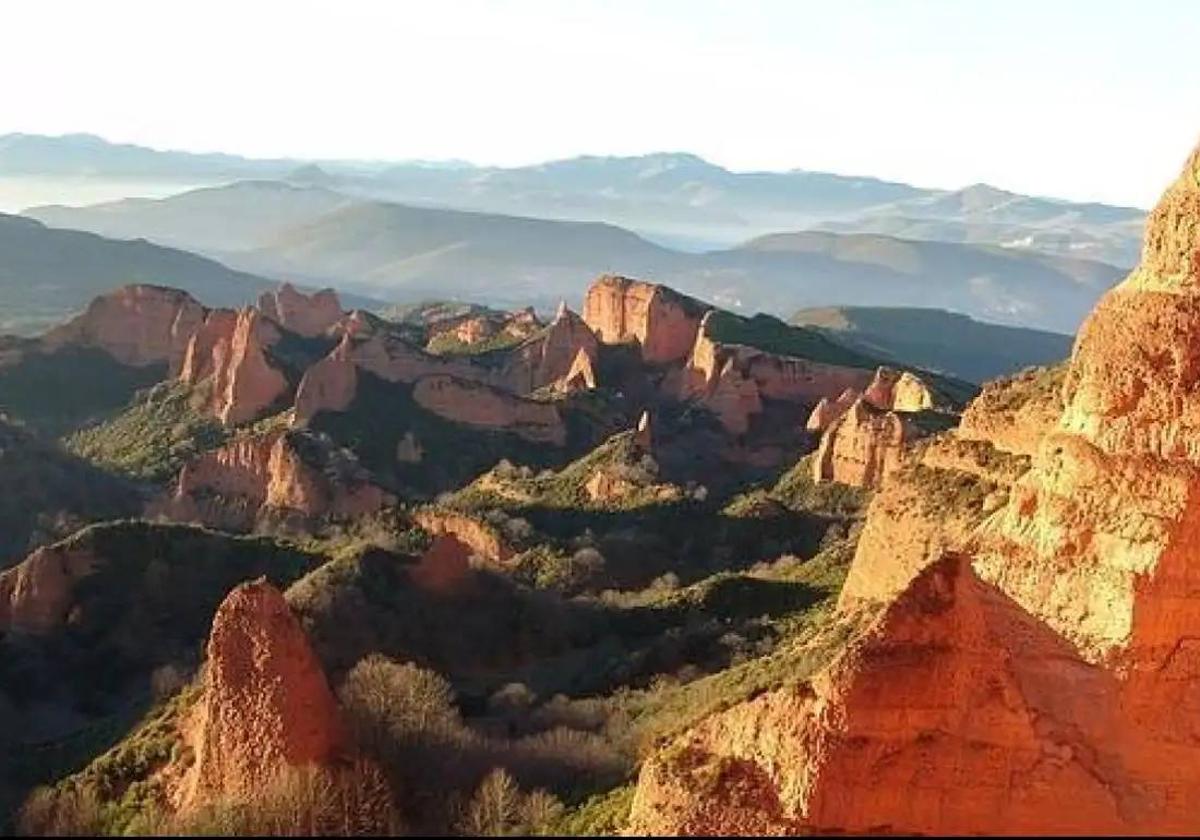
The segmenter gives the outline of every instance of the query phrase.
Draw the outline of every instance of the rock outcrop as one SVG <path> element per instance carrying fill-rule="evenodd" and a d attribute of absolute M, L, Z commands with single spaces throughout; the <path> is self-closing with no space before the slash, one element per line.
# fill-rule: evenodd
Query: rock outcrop
<path fill-rule="evenodd" d="M 1036 454 L 1040 442 L 1057 424 L 1062 412 L 1062 385 L 1067 366 L 1062 366 L 1030 369 L 1010 377 L 986 383 L 978 397 L 969 404 L 963 414 L 958 435 L 964 439 L 986 442 L 1005 452 L 1032 456 Z"/>
<path fill-rule="evenodd" d="M 499 380 L 506 389 L 518 394 L 527 394 L 570 378 L 572 373 L 590 380 L 594 388 L 595 378 L 592 364 L 596 358 L 598 342 L 590 327 L 578 316 L 563 305 L 552 322 L 545 328 L 512 350 Z"/>
<path fill-rule="evenodd" d="M 350 454 L 331 446 L 326 439 L 303 432 L 279 430 L 262 434 L 246 434 L 217 449 L 199 456 L 183 467 L 170 497 L 151 506 L 151 513 L 164 514 L 177 521 L 194 522 L 227 529 L 248 530 L 263 522 L 313 521 L 325 517 L 341 519 L 370 514 L 394 502 L 393 498 L 374 484 Z"/>
<path fill-rule="evenodd" d="M 10 632 L 34 635 L 43 635 L 59 629 L 67 619 L 73 600 L 73 589 L 77 581 L 91 573 L 95 565 L 95 557 L 90 551 L 71 549 L 60 544 L 41 548 L 35 551 L 19 564 L 0 573 L 0 636 Z"/>
<path fill-rule="evenodd" d="M 305 337 L 312 338 L 325 334 L 342 320 L 344 315 L 337 294 L 331 289 L 324 289 L 309 295 L 301 293 L 288 283 L 284 283 L 276 290 L 265 292 L 259 297 L 258 306 L 261 313 L 289 331 Z"/>
<path fill-rule="evenodd" d="M 315 363 L 305 371 L 297 388 L 293 409 L 293 424 L 303 426 L 322 411 L 340 412 L 348 409 L 353 402 L 358 390 L 358 368 L 353 359 L 353 338 L 347 333 L 335 348 L 325 357 Z"/>
<path fill-rule="evenodd" d="M 810 406 L 848 390 L 859 392 L 872 381 L 872 371 L 817 362 L 808 359 L 778 355 L 745 345 L 727 345 L 714 340 L 712 333 L 713 312 L 708 312 L 701 323 L 681 378 L 679 396 L 686 399 L 696 399 L 715 413 L 729 433 L 737 435 L 745 434 L 753 417 L 763 410 L 763 400 L 773 400 Z"/>
<path fill-rule="evenodd" d="M 522 398 L 481 383 L 461 380 L 452 376 L 434 375 L 418 379 L 413 390 L 413 397 L 421 407 L 447 420 L 478 428 L 511 433 L 535 443 L 547 443 L 557 446 L 566 444 L 566 426 L 554 405 Z"/>
<path fill-rule="evenodd" d="M 48 332 L 42 339 L 43 346 L 51 350 L 67 345 L 98 348 L 107 352 L 121 363 L 134 366 L 165 363 L 172 373 L 179 371 L 189 339 L 204 319 L 206 309 L 187 293 L 179 290 L 149 285 L 129 285 L 94 299 L 83 313 L 65 324 Z"/>
<path fill-rule="evenodd" d="M 277 406 L 290 390 L 288 379 L 268 358 L 268 350 L 281 339 L 280 331 L 273 321 L 266 319 L 257 308 L 250 307 L 236 312 L 216 311 L 209 314 L 190 337 L 181 366 L 180 380 L 192 385 L 207 384 L 209 391 L 209 410 L 226 425 L 236 425 L 259 418 L 269 409 Z"/>
<path fill-rule="evenodd" d="M 556 383 L 557 390 L 564 392 L 570 392 L 594 389 L 598 384 L 593 357 L 588 354 L 584 348 L 580 348 L 567 374 Z"/>
<path fill-rule="evenodd" d="M 653 364 L 677 362 L 686 358 L 693 346 L 701 318 L 709 307 L 665 287 L 617 276 L 603 276 L 595 281 L 587 291 L 582 318 L 601 341 L 609 344 L 638 343 L 643 360 Z"/>
<path fill-rule="evenodd" d="M 471 579 L 471 557 L 476 553 L 453 533 L 445 532 L 434 537 L 430 546 L 421 556 L 417 564 L 409 570 L 408 577 L 415 586 L 427 592 L 444 595 L 460 592 Z"/>
<path fill-rule="evenodd" d="M 934 394 L 922 379 L 909 371 L 899 371 L 888 367 L 880 366 L 876 371 L 872 380 L 864 390 L 863 395 L 867 402 L 880 409 L 908 412 L 916 412 L 934 409 L 936 404 Z"/>
<path fill-rule="evenodd" d="M 1200 390 L 1200 159 L 1197 152 L 1150 218 L 1142 266 L 1103 298 L 1080 332 L 1062 388 L 1062 410 L 1037 447 L 1028 472 L 993 493 L 1008 472 L 993 462 L 1020 464 L 1029 442 L 999 425 L 1012 453 L 979 438 L 964 437 L 934 457 L 953 467 L 934 477 L 923 464 L 889 482 L 882 496 L 903 490 L 932 513 L 950 508 L 963 512 L 957 533 L 933 524 L 906 549 L 890 534 L 860 544 L 843 595 L 843 610 L 870 618 L 865 629 L 808 687 L 772 692 L 705 721 L 644 768 L 634 807 L 632 830 L 660 833 L 823 831 L 952 834 L 1174 834 L 1200 831 L 1200 817 L 1191 805 L 1200 794 L 1200 661 L 1194 640 L 1200 636 L 1200 445 Z M 867 532 L 879 512 L 894 524 L 915 510 L 882 511 L 877 497 L 868 516 Z M 967 476 L 992 482 L 947 487 L 947 475 Z M 982 436 L 988 425 L 975 416 L 967 433 Z M 1010 402 L 993 392 L 986 401 L 1007 411 Z M 1044 430 L 1044 404 L 1030 414 Z M 951 542 L 970 552 L 944 554 Z"/>
<path fill-rule="evenodd" d="M 489 563 L 502 566 L 516 554 L 495 527 L 467 514 L 440 508 L 423 508 L 413 513 L 413 521 L 423 529 L 435 537 L 451 536 L 467 548 L 468 557 L 473 555 Z"/>
<path fill-rule="evenodd" d="M 813 460 L 813 476 L 816 481 L 832 481 L 857 487 L 871 489 L 879 488 L 886 476 L 901 465 L 905 447 L 915 436 L 915 428 L 894 411 L 882 411 L 874 407 L 864 397 L 855 401 L 845 413 L 835 419 L 825 430 Z"/>
<path fill-rule="evenodd" d="M 326 765 L 336 760 L 346 748 L 344 730 L 335 700 L 318 661 L 299 622 L 280 592 L 263 579 L 233 588 L 216 612 L 208 644 L 202 696 L 189 733 L 195 759 L 183 783 L 182 805 L 187 808 L 224 796 L 252 800 L 283 769 L 308 765 Z"/>

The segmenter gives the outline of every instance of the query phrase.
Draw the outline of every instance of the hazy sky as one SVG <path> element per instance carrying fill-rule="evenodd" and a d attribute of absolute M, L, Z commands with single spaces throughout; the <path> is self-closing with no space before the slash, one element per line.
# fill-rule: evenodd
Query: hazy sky
<path fill-rule="evenodd" d="M 811 169 L 886 177 L 929 186 L 955 187 L 982 180 L 1021 191 L 1149 205 L 1200 138 L 1200 3 L 1190 0 L 843 0 L 774 2 L 689 0 L 423 0 L 419 2 L 215 0 L 5 0 L 0 18 L 0 133 L 89 131 L 117 140 L 170 148 L 232 151 L 255 156 L 406 158 L 461 158 L 480 163 L 515 165 L 584 153 L 617 154 L 688 150 L 733 169 Z"/>

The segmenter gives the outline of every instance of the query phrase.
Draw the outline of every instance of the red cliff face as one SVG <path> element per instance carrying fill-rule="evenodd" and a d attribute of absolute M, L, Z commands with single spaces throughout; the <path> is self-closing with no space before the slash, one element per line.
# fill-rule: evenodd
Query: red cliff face
<path fill-rule="evenodd" d="M 279 591 L 263 580 L 242 584 L 230 592 L 216 612 L 209 640 L 202 698 L 193 720 L 191 739 L 196 758 L 184 782 L 184 805 L 193 806 L 225 795 L 252 801 L 282 768 L 331 763 L 346 747 L 336 702 L 304 632 Z"/>
<path fill-rule="evenodd" d="M 276 405 L 288 392 L 289 384 L 285 376 L 268 361 L 267 350 L 282 338 L 278 327 L 253 307 L 241 310 L 215 310 L 209 313 L 193 332 L 186 347 L 179 376 L 182 381 L 192 385 L 207 383 L 209 390 L 209 410 L 226 425 L 235 425 L 259 418 L 268 409 Z"/>
<path fill-rule="evenodd" d="M 691 350 L 701 318 L 708 307 L 664 287 L 616 276 L 604 276 L 595 281 L 589 289 L 584 304 L 583 319 L 602 342 L 612 344 L 638 342 L 644 360 L 655 364 L 682 361 Z"/>
<path fill-rule="evenodd" d="M 450 376 L 434 375 L 417 380 L 412 396 L 421 407 L 450 421 L 481 428 L 507 431 L 536 443 L 547 443 L 562 447 L 566 441 L 566 426 L 554 405 L 522 398 L 480 383 L 460 380 Z"/>
<path fill-rule="evenodd" d="M 878 410 L 867 403 L 865 397 L 858 400 L 842 415 L 833 421 L 824 432 L 813 460 L 814 476 L 815 481 L 834 481 L 856 487 L 874 489 L 881 485 L 885 477 L 902 463 L 905 445 L 914 438 L 914 429 L 895 412 Z"/>
<path fill-rule="evenodd" d="M 167 363 L 172 373 L 179 370 L 188 341 L 205 316 L 205 309 L 187 293 L 178 290 L 146 285 L 130 285 L 93 299 L 85 312 L 62 326 L 50 331 L 44 338 L 44 343 L 52 349 L 68 344 L 102 349 L 124 364 L 139 366 L 157 363 Z"/>
<path fill-rule="evenodd" d="M 795 403 L 807 406 L 849 391 L 857 392 L 871 383 L 872 371 L 838 366 L 799 358 L 776 355 L 749 346 L 720 344 L 711 337 L 711 313 L 701 323 L 680 380 L 679 396 L 698 400 L 715 412 L 728 432 L 740 435 L 748 431 L 752 417 L 762 411 L 762 400 L 766 399 Z"/>
<path fill-rule="evenodd" d="M 1195 155 L 1150 219 L 1143 265 L 1102 299 L 1080 332 L 1064 382 L 1059 419 L 1045 433 L 1026 472 L 1005 487 L 996 464 L 1030 462 L 980 438 L 958 438 L 941 471 L 928 466 L 896 478 L 874 502 L 842 597 L 846 608 L 870 619 L 846 650 L 804 690 L 775 692 L 714 717 L 680 740 L 685 762 L 669 751 L 647 764 L 634 805 L 634 830 L 668 833 L 739 830 L 747 798 L 764 803 L 763 830 L 917 833 L 1142 834 L 1195 833 L 1200 819 L 1192 804 L 1200 794 L 1200 665 L 1193 640 L 1200 637 L 1200 507 L 1200 449 L 1197 445 L 1200 321 L 1200 159 Z M 746 787 L 696 793 L 694 766 L 739 767 Z M 880 522 L 904 532 L 915 519 L 929 524 L 910 552 L 895 531 L 868 542 L 867 533 Z M 955 483 L 973 468 L 992 479 L 982 485 Z M 936 560 L 932 543 L 969 552 Z M 1013 407 L 1007 397 L 984 396 L 1002 412 Z M 940 509 L 958 518 L 955 530 L 939 524 Z M 908 492 L 889 513 L 880 500 Z M 975 418 L 972 433 L 988 428 Z"/>
<path fill-rule="evenodd" d="M 293 413 L 293 422 L 298 426 L 304 426 L 321 411 L 341 412 L 350 407 L 357 393 L 358 381 L 357 367 L 353 360 L 353 339 L 346 334 L 336 348 L 305 371 L 297 389 Z"/>
<path fill-rule="evenodd" d="M 369 481 L 365 471 L 317 437 L 286 431 L 278 431 L 260 435 L 243 435 L 221 448 L 204 454 L 183 467 L 170 498 L 152 506 L 152 512 L 167 514 L 176 520 L 197 522 L 217 527 L 248 530 L 260 522 L 295 519 L 308 521 L 323 517 L 347 518 L 371 513 L 395 501 L 391 497 Z"/>
<path fill-rule="evenodd" d="M 345 317 L 337 295 L 332 289 L 324 289 L 309 295 L 299 292 L 291 284 L 285 283 L 274 291 L 264 292 L 259 298 L 258 307 L 262 314 L 271 319 L 284 328 L 299 335 L 310 338 L 325 334 Z"/>

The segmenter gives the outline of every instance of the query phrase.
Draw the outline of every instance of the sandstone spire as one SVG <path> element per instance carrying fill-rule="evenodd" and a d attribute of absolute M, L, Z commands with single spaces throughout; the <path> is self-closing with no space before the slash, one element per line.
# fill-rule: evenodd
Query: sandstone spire
<path fill-rule="evenodd" d="M 194 804 L 217 795 L 253 796 L 284 767 L 328 763 L 340 754 L 345 745 L 337 704 L 305 634 L 280 592 L 262 579 L 233 588 L 217 610 L 207 648 L 207 665 L 202 695 L 192 735 L 195 759 L 185 784 L 185 804 Z"/>

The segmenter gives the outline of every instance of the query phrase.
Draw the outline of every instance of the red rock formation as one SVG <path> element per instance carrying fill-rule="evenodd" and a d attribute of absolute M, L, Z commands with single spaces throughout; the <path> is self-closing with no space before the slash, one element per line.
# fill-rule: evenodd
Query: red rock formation
<path fill-rule="evenodd" d="M 1066 377 L 1062 415 L 997 514 L 975 511 L 973 531 L 961 540 L 974 554 L 913 569 L 911 551 L 898 566 L 896 541 L 857 553 L 846 587 L 886 606 L 866 631 L 802 693 L 776 692 L 708 720 L 681 741 L 691 764 L 670 764 L 669 753 L 647 765 L 635 804 L 634 829 L 659 832 L 737 830 L 746 794 L 719 790 L 699 802 L 691 767 L 727 760 L 751 764 L 756 799 L 769 804 L 766 829 L 896 833 L 1171 834 L 1200 831 L 1200 817 L 1192 806 L 1200 792 L 1200 662 L 1194 641 L 1200 634 L 1200 446 L 1196 446 L 1200 333 L 1200 161 L 1196 154 L 1151 218 L 1143 266 L 1103 298 L 1081 331 Z M 925 487 L 905 484 L 926 505 L 950 502 L 940 480 Z M 873 583 L 889 571 L 891 583 Z"/>
<path fill-rule="evenodd" d="M 649 411 L 643 411 L 636 426 L 633 441 L 634 445 L 640 450 L 647 453 L 653 452 L 653 434 L 651 416 Z"/>
<path fill-rule="evenodd" d="M 664 363 L 684 360 L 692 349 L 701 317 L 709 307 L 665 287 L 616 276 L 603 276 L 596 280 L 588 290 L 584 304 L 583 319 L 601 341 L 610 344 L 638 342 L 644 360 L 651 363 Z"/>
<path fill-rule="evenodd" d="M 358 370 L 353 360 L 352 337 L 347 334 L 329 354 L 306 370 L 297 389 L 293 411 L 293 423 L 298 426 L 304 426 L 321 411 L 341 412 L 350 407 L 356 395 L 358 384 Z"/>
<path fill-rule="evenodd" d="M 0 634 L 12 632 L 43 636 L 63 626 L 73 602 L 72 594 L 75 583 L 92 572 L 96 560 L 87 550 L 71 550 L 61 546 L 50 546 L 37 549 L 21 563 L 0 573 Z"/>
<path fill-rule="evenodd" d="M 881 485 L 885 477 L 902 463 L 905 444 L 912 440 L 915 432 L 896 412 L 873 409 L 864 396 L 853 404 L 843 415 L 832 422 L 824 432 L 813 460 L 814 480 L 819 481 L 834 481 L 856 487 L 874 489 Z"/>
<path fill-rule="evenodd" d="M 365 472 L 348 456 L 330 448 L 323 439 L 284 430 L 258 435 L 244 435 L 219 449 L 203 454 L 183 467 L 170 497 L 153 505 L 150 512 L 165 515 L 175 520 L 197 522 L 219 527 L 249 530 L 262 521 L 297 517 L 306 521 L 323 517 L 346 518 L 369 514 L 395 501 L 392 497 L 370 482 Z"/>
<path fill-rule="evenodd" d="M 494 526 L 466 514 L 439 508 L 425 508 L 414 512 L 413 521 L 424 530 L 435 536 L 451 536 L 468 548 L 468 555 L 474 555 L 489 563 L 503 565 L 514 556 L 514 552 Z"/>
<path fill-rule="evenodd" d="M 500 378 L 500 384 L 517 394 L 528 394 L 543 387 L 559 382 L 576 370 L 577 356 L 584 355 L 588 369 L 596 357 L 598 343 L 590 328 L 579 316 L 562 306 L 549 326 L 512 350 Z"/>
<path fill-rule="evenodd" d="M 217 610 L 208 644 L 202 696 L 190 735 L 195 758 L 183 785 L 183 806 L 192 807 L 224 795 L 252 800 L 282 769 L 313 764 L 325 766 L 340 756 L 345 748 L 345 737 L 336 702 L 304 632 L 279 591 L 262 579 L 233 588 Z"/>
<path fill-rule="evenodd" d="M 916 412 L 932 410 L 936 407 L 936 401 L 933 393 L 921 378 L 905 370 L 901 375 L 893 388 L 891 409 L 900 412 Z"/>
<path fill-rule="evenodd" d="M 871 381 L 872 371 L 831 365 L 800 358 L 781 356 L 743 345 L 724 345 L 711 338 L 712 313 L 708 313 L 702 321 L 682 375 L 678 391 L 681 398 L 698 400 L 716 413 L 724 426 L 732 434 L 744 434 L 749 428 L 751 418 L 762 411 L 762 399 L 811 405 L 835 394 L 855 393 Z"/>
<path fill-rule="evenodd" d="M 212 312 L 196 327 L 187 344 L 180 368 L 180 379 L 194 386 L 206 381 L 209 386 L 209 410 L 226 425 L 236 425 L 259 418 L 268 409 L 277 405 L 290 389 L 287 379 L 268 359 L 267 350 L 282 338 L 278 327 L 253 307 L 237 311 L 219 310 Z"/>
<path fill-rule="evenodd" d="M 915 412 L 934 409 L 935 400 L 932 392 L 921 378 L 907 371 L 898 371 L 881 365 L 876 371 L 874 377 L 863 393 L 864 399 L 876 408 L 905 412 Z"/>
<path fill-rule="evenodd" d="M 644 769 L 634 805 L 632 832 L 658 834 L 821 832 L 924 834 L 1075 834 L 1179 830 L 1182 806 L 1170 816 L 1155 807 L 1165 789 L 1141 791 L 1138 784 L 1150 768 L 1121 760 L 1113 677 L 1079 660 L 1062 640 L 973 573 L 967 560 L 951 557 L 927 569 L 811 686 L 772 692 L 706 721 L 674 747 L 685 756 L 671 769 L 659 758 Z M 717 791 L 699 789 L 696 770 L 740 766 L 743 790 L 726 793 L 724 773 L 718 775 Z M 746 814 L 745 800 L 767 804 L 758 815 Z M 715 806 L 729 798 L 731 808 Z"/>
<path fill-rule="evenodd" d="M 835 421 L 845 414 L 861 395 L 852 388 L 848 388 L 832 402 L 828 397 L 822 397 L 810 414 L 806 424 L 806 430 L 811 432 L 822 433 Z"/>
<path fill-rule="evenodd" d="M 173 374 L 179 370 L 188 341 L 205 316 L 205 309 L 187 293 L 179 290 L 147 285 L 129 285 L 95 298 L 83 313 L 65 324 L 50 331 L 43 338 L 43 345 L 48 349 L 71 345 L 102 349 L 124 364 L 138 366 L 165 362 Z"/>
<path fill-rule="evenodd" d="M 461 380 L 451 376 L 435 375 L 418 379 L 413 391 L 414 400 L 423 408 L 447 420 L 481 428 L 510 432 L 533 442 L 563 446 L 566 441 L 566 427 L 554 405 L 522 398 L 480 383 Z"/>
<path fill-rule="evenodd" d="M 332 289 L 324 289 L 307 296 L 288 283 L 284 283 L 276 291 L 263 292 L 258 301 L 258 308 L 264 315 L 291 332 L 310 338 L 325 334 L 345 317 L 337 295 Z"/>
<path fill-rule="evenodd" d="M 237 326 L 238 314 L 236 310 L 218 309 L 209 311 L 188 339 L 178 375 L 179 379 L 190 384 L 196 384 L 214 375 L 224 367 L 229 353 L 231 338 Z"/>
<path fill-rule="evenodd" d="M 986 383 L 981 392 L 964 410 L 958 433 L 965 440 L 984 441 L 1005 452 L 1032 456 L 1036 454 L 1040 442 L 1057 424 L 1062 412 L 1062 381 L 1065 374 L 1065 366 L 1054 368 L 1036 368 L 1005 378 Z"/>

